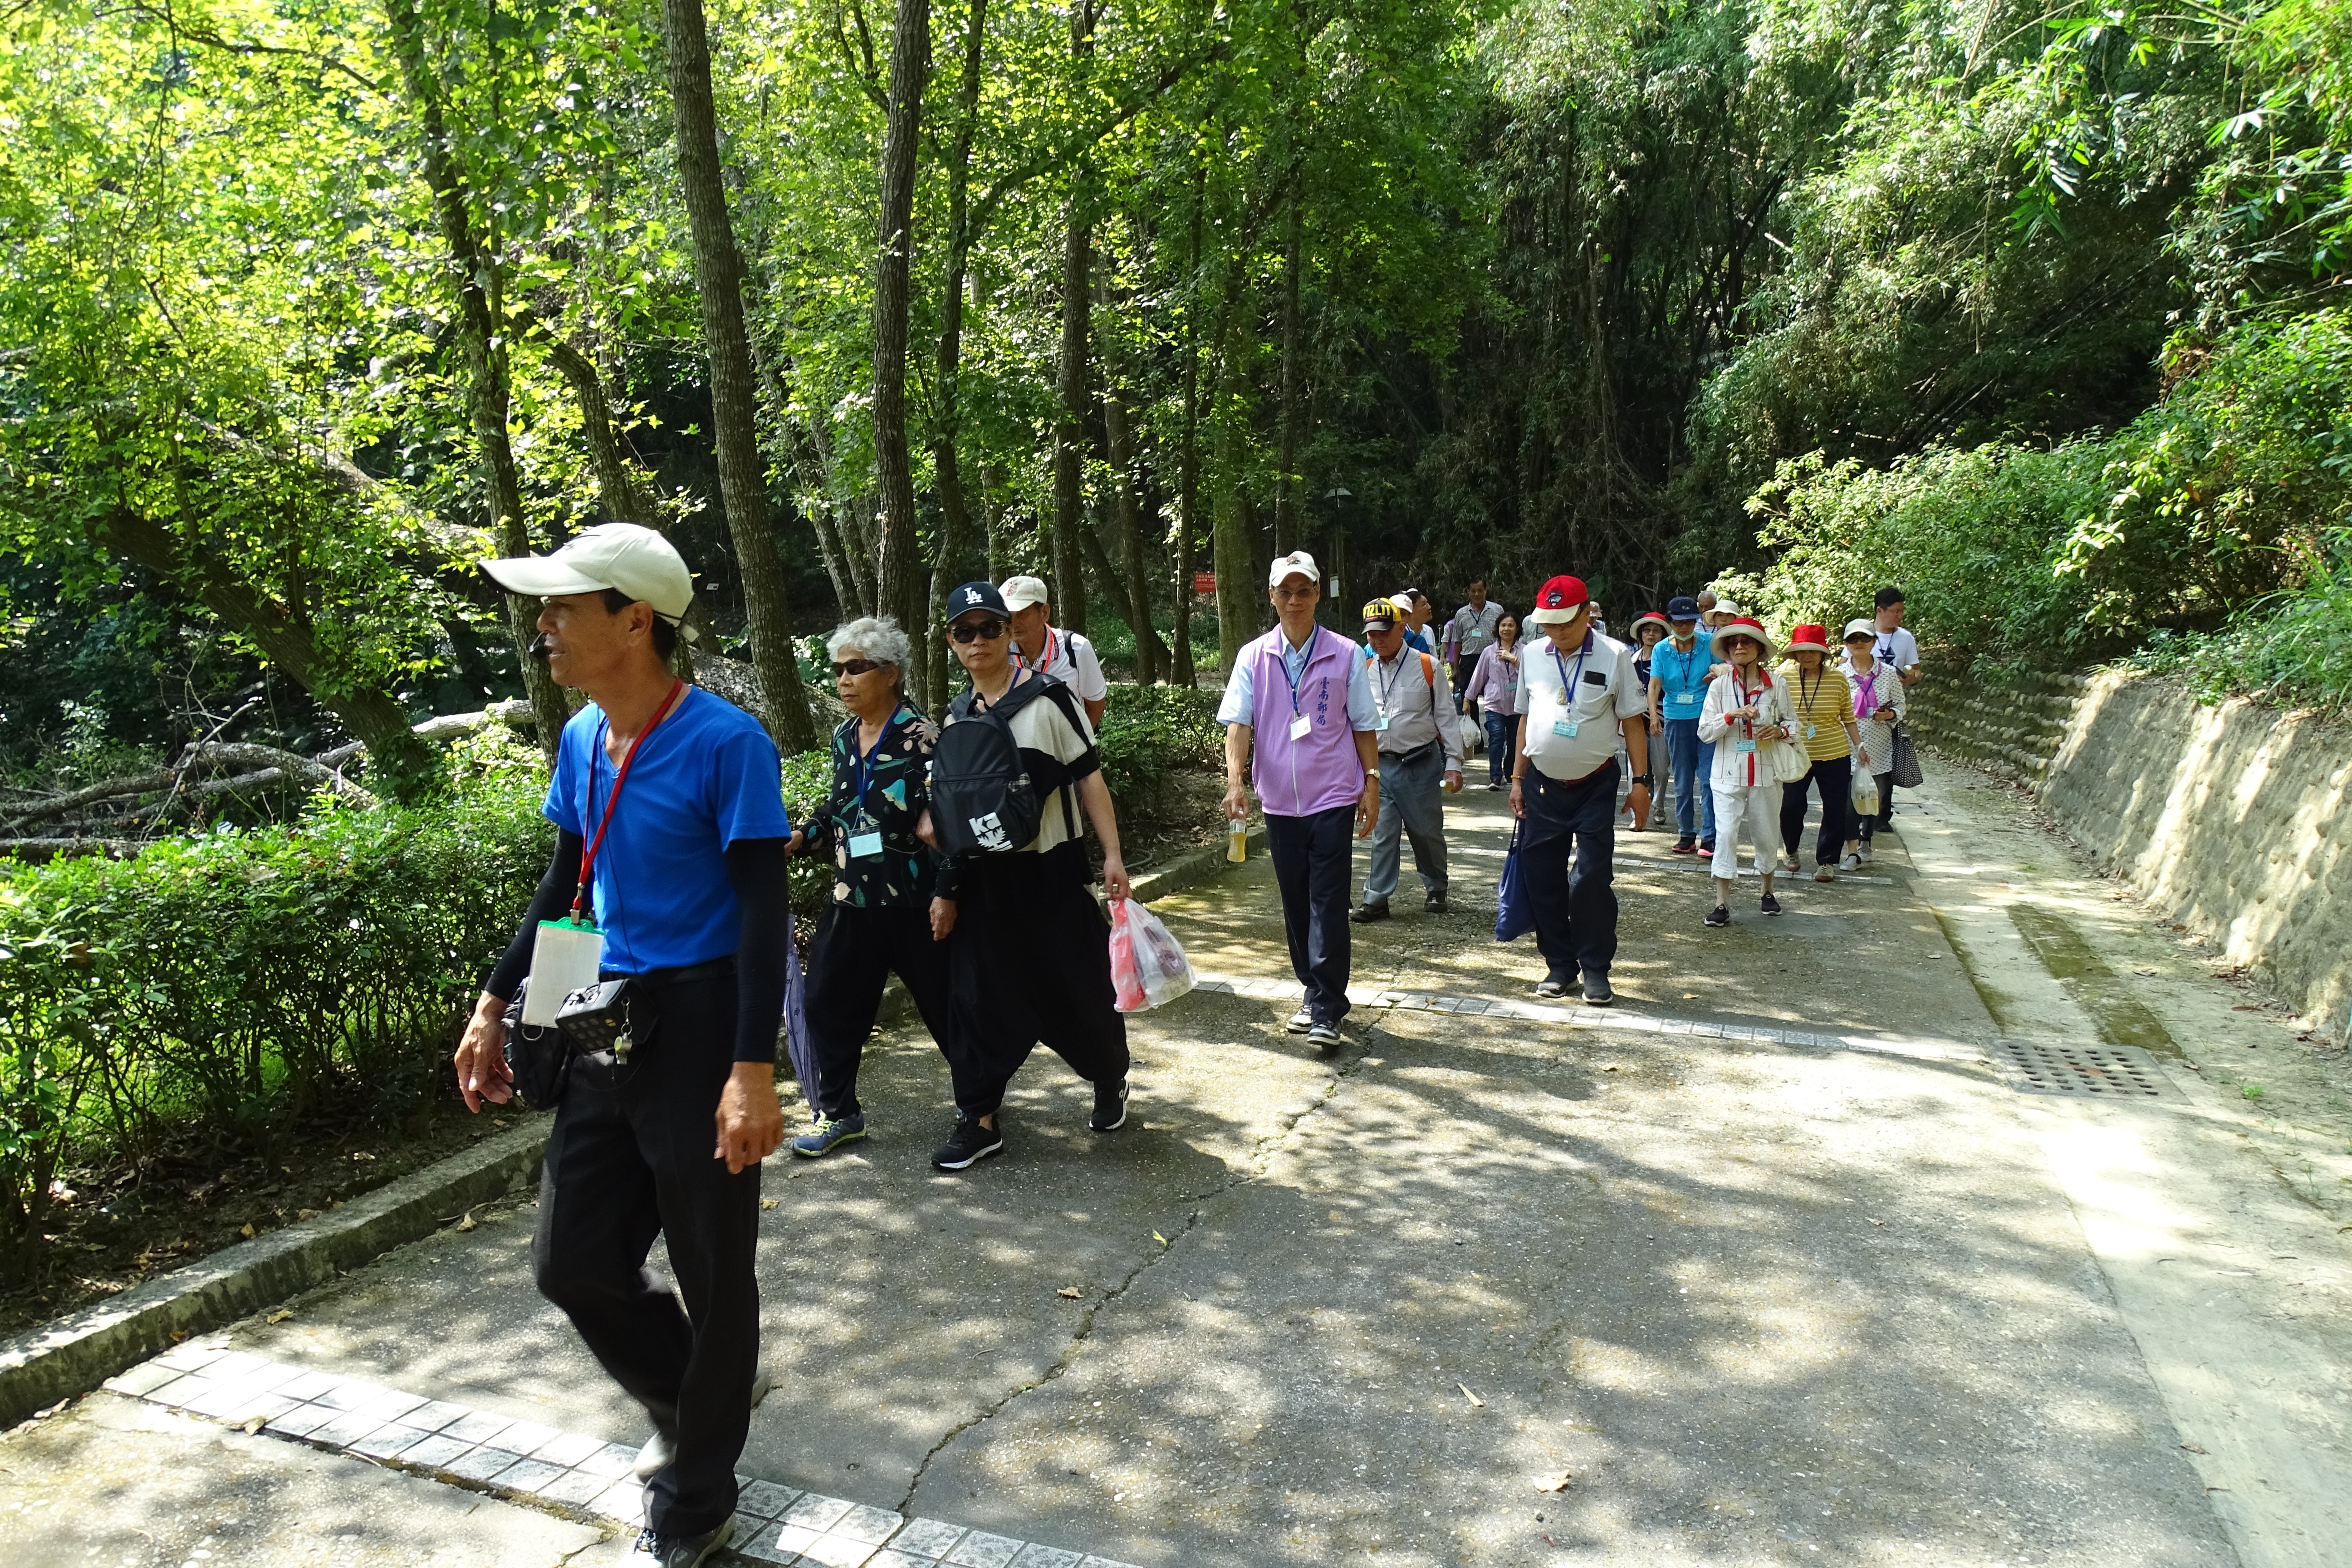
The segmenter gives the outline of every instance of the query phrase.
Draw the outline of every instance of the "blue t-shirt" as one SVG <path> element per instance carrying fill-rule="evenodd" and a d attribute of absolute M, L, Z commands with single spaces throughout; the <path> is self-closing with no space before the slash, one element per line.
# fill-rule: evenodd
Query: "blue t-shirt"
<path fill-rule="evenodd" d="M 1651 672 L 1662 684 L 1662 717 L 1670 720 L 1695 720 L 1700 717 L 1706 691 L 1706 673 L 1716 660 L 1707 639 L 1703 637 L 1696 638 L 1687 655 L 1677 650 L 1670 639 L 1662 639 L 1650 651 Z"/>
<path fill-rule="evenodd" d="M 604 968 L 625 974 L 701 963 L 736 952 L 740 914 L 724 861 L 725 849 L 740 839 L 789 838 L 791 832 L 782 799 L 780 754 L 756 719 L 699 687 L 691 689 L 640 744 L 593 868 L 594 913 L 604 936 Z M 615 769 L 603 747 L 604 714 L 590 703 L 566 722 L 543 815 L 561 828 L 590 839 L 611 798 Z"/>

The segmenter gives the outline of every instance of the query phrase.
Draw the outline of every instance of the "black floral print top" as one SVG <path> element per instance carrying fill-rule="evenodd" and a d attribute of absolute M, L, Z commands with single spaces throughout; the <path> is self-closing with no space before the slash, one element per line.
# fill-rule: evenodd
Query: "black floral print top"
<path fill-rule="evenodd" d="M 830 794 L 806 823 L 807 851 L 831 847 L 835 868 L 834 900 L 863 908 L 896 907 L 912 901 L 927 904 L 938 889 L 939 857 L 918 838 L 915 828 L 928 807 L 928 773 L 937 735 L 936 725 L 911 706 L 902 703 L 886 722 L 870 759 L 860 757 L 858 720 L 853 715 L 835 730 L 831 740 L 833 774 Z M 853 842 L 877 832 L 880 837 L 877 852 L 853 856 Z"/>

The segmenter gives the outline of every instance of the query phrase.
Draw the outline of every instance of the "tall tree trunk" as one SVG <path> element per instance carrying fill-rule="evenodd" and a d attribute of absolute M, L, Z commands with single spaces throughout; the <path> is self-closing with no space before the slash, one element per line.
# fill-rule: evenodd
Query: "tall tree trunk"
<path fill-rule="evenodd" d="M 910 630 L 922 624 L 922 583 L 905 402 L 913 213 L 922 100 L 929 66 L 929 0 L 898 0 L 891 52 L 886 132 L 880 160 L 880 207 L 873 321 L 873 422 L 881 520 L 877 595 L 884 610 Z"/>
<path fill-rule="evenodd" d="M 941 511 L 941 524 L 931 579 L 930 613 L 925 626 L 935 626 L 961 570 L 971 530 L 960 459 L 961 409 L 960 381 L 966 286 L 971 246 L 970 174 L 982 83 L 987 0 L 969 0 L 955 137 L 948 160 L 948 237 L 940 300 L 941 323 L 936 355 L 937 418 L 932 437 L 933 464 Z M 946 705 L 950 675 L 944 640 L 931 636 L 923 639 L 928 708 L 936 714 Z"/>
<path fill-rule="evenodd" d="M 1189 307 L 1185 312 L 1185 342 L 1182 384 L 1183 421 L 1179 462 L 1179 483 L 1172 635 L 1173 683 L 1189 689 L 1197 684 L 1191 634 L 1199 468 L 1199 397 L 1201 277 L 1206 168 L 1197 165 L 1190 223 L 1188 268 L 1191 279 Z"/>
<path fill-rule="evenodd" d="M 1015 543 L 1015 531 L 1010 510 L 996 502 L 998 477 L 994 470 L 983 461 L 980 474 L 982 485 L 982 507 L 986 522 L 988 569 L 991 579 L 1000 583 L 1013 574 Z"/>
<path fill-rule="evenodd" d="M 509 367 L 499 300 L 493 292 L 499 282 L 497 264 L 474 230 L 463 177 L 451 154 L 437 78 L 429 62 L 422 22 L 414 0 L 386 0 L 392 41 L 423 133 L 422 163 L 449 258 L 458 309 L 457 325 L 470 382 L 468 402 L 491 512 L 490 524 L 501 552 L 509 557 L 530 554 L 530 543 L 508 427 L 509 413 Z M 551 764 L 570 708 L 544 663 L 530 654 L 541 604 L 536 598 L 502 593 L 509 629 L 525 689 L 537 719 L 541 749 Z"/>
<path fill-rule="evenodd" d="M 1135 482 L 1133 441 L 1121 388 L 1108 388 L 1103 399 L 1107 455 L 1113 472 L 1113 531 L 1123 575 L 1124 595 L 1135 636 L 1138 681 L 1155 684 L 1166 676 L 1168 654 L 1151 623 L 1150 574 L 1143 545 L 1139 499 Z"/>
<path fill-rule="evenodd" d="M 1074 187 L 1068 201 L 1063 274 L 1063 311 L 1057 418 L 1053 450 L 1055 510 L 1052 547 L 1055 620 L 1071 630 L 1086 630 L 1087 599 L 1083 568 L 1083 464 L 1087 438 L 1091 285 L 1091 229 L 1082 192 Z"/>
<path fill-rule="evenodd" d="M 756 437 L 756 383 L 742 302 L 742 265 L 728 211 L 719 154 L 706 25 L 701 0 L 663 0 L 680 181 L 690 224 L 706 350 L 709 360 L 714 436 L 720 491 L 742 590 L 753 663 L 768 709 L 763 717 L 781 747 L 789 752 L 813 749 L 818 742 L 793 644 L 788 595 L 767 516 L 763 466 Z"/>
<path fill-rule="evenodd" d="M 1294 178 L 1289 197 L 1285 247 L 1284 288 L 1281 318 L 1281 401 L 1275 507 L 1273 553 L 1279 558 L 1299 547 L 1298 479 L 1297 474 L 1301 419 L 1300 269 L 1302 247 L 1301 181 Z"/>

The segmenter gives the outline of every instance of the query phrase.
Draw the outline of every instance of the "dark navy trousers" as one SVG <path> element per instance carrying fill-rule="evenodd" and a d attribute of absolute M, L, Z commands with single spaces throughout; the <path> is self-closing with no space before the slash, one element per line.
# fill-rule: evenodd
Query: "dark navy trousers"
<path fill-rule="evenodd" d="M 1351 940 L 1349 921 L 1356 807 L 1351 803 L 1304 816 L 1265 814 L 1267 844 L 1280 891 L 1287 945 L 1295 974 L 1306 989 L 1306 1007 L 1316 1021 L 1336 1024 L 1349 1011 L 1346 994 L 1351 961 Z"/>
<path fill-rule="evenodd" d="M 1572 984 L 1580 973 L 1606 977 L 1617 949 L 1618 902 L 1613 891 L 1613 838 L 1620 766 L 1612 760 L 1586 778 L 1570 783 L 1555 781 L 1530 766 L 1522 790 L 1523 823 L 1518 854 L 1548 978 Z"/>

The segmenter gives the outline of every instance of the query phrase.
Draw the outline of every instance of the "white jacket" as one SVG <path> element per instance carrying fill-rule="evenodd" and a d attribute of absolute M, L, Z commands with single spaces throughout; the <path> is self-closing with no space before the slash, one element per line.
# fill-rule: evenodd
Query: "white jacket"
<path fill-rule="evenodd" d="M 1793 726 L 1793 713 L 1781 681 L 1760 665 L 1750 667 L 1763 685 L 1749 690 L 1744 700 L 1739 696 L 1737 667 L 1709 682 L 1698 725 L 1698 739 L 1714 746 L 1711 787 L 1728 790 L 1761 784 L 1777 786 L 1767 742 L 1748 752 L 1738 750 L 1737 742 L 1755 729 L 1775 724 L 1786 731 Z M 1753 722 L 1727 723 L 1723 715 L 1727 710 L 1752 704 L 1759 710 L 1759 718 Z"/>

